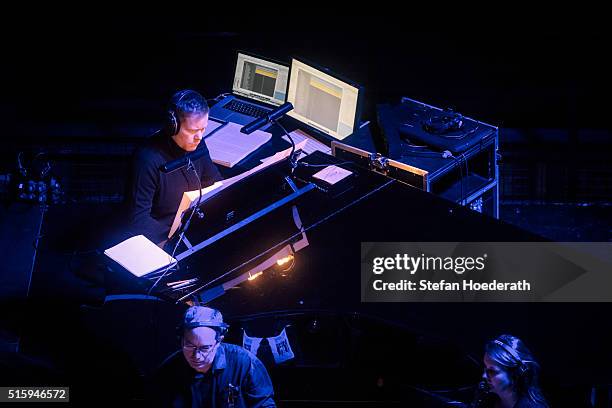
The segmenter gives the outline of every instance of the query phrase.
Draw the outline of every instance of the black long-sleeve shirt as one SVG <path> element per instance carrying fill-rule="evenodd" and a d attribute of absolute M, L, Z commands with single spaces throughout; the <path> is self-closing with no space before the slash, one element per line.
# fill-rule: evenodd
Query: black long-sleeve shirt
<path fill-rule="evenodd" d="M 202 189 L 223 178 L 210 157 L 206 144 L 202 141 L 197 148 L 207 150 L 204 155 L 193 161 L 195 170 L 185 168 L 169 173 L 162 173 L 160 168 L 164 164 L 188 153 L 177 145 L 172 138 L 162 133 L 158 133 L 150 138 L 142 147 L 138 148 L 134 154 L 130 181 L 128 187 L 128 214 L 129 230 L 131 235 L 143 234 L 154 243 L 160 243 L 166 239 L 180 203 L 184 192 L 200 189 L 200 184 L 196 176 L 195 171 L 200 177 Z"/>

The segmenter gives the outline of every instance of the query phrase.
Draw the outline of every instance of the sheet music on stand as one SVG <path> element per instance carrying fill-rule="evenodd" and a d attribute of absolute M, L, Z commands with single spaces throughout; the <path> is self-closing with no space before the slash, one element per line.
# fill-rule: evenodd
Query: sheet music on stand
<path fill-rule="evenodd" d="M 204 136 L 204 138 L 210 137 L 215 133 L 225 126 L 228 122 L 217 119 L 210 117 L 208 123 Z"/>
<path fill-rule="evenodd" d="M 201 190 L 202 194 L 201 200 L 198 190 L 184 192 L 182 199 L 167 237 L 171 238 L 180 227 L 184 213 L 189 209 L 195 206 L 200 199 L 200 205 L 210 199 L 225 189 L 234 184 L 263 170 L 264 169 L 289 157 L 291 153 L 291 148 L 278 152 L 263 160 L 261 164 L 251 169 L 236 176 L 217 182 L 212 185 Z M 306 140 L 296 144 L 296 149 L 301 149 L 306 144 Z"/>
<path fill-rule="evenodd" d="M 144 236 L 142 235 L 137 235 L 126 240 L 104 251 L 105 255 L 114 261 L 136 277 L 141 277 L 171 266 L 177 263 L 176 259 L 172 257 Z"/>
<path fill-rule="evenodd" d="M 258 130 L 248 135 L 240 132 L 241 125 L 230 122 L 223 124 L 213 121 L 209 121 L 209 127 L 207 131 L 212 127 L 208 137 L 204 139 L 212 160 L 216 164 L 231 168 L 270 140 L 272 134 Z"/>
<path fill-rule="evenodd" d="M 311 136 L 304 132 L 299 129 L 289 133 L 291 138 L 294 142 L 297 149 L 297 144 L 301 142 L 306 141 L 305 145 L 302 149 L 303 155 L 308 155 L 316 151 L 320 151 L 327 154 L 331 154 L 331 147 L 328 146 L 320 142 Z M 290 142 L 289 138 L 285 134 L 283 138 L 285 141 Z"/>

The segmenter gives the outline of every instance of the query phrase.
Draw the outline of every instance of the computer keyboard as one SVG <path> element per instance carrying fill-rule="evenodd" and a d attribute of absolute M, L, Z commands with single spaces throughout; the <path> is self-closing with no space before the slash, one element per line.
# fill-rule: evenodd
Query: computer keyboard
<path fill-rule="evenodd" d="M 264 116 L 268 114 L 269 110 L 235 99 L 233 99 L 223 106 L 223 108 L 227 109 L 250 116 L 258 118 Z"/>

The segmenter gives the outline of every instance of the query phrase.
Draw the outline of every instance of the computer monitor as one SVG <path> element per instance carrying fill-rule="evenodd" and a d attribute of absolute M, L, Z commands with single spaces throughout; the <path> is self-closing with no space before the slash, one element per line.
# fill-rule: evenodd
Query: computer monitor
<path fill-rule="evenodd" d="M 233 84 L 233 93 L 255 99 L 277 106 L 282 105 L 286 100 L 286 95 L 287 83 L 289 75 L 289 68 L 285 65 L 244 53 L 239 51 Z"/>
<path fill-rule="evenodd" d="M 341 140 L 352 134 L 358 126 L 359 112 L 363 92 L 361 87 L 350 83 L 326 69 L 316 67 L 299 59 L 293 58 L 292 61 L 287 100 L 293 104 L 294 108 L 287 115 L 337 140 Z"/>

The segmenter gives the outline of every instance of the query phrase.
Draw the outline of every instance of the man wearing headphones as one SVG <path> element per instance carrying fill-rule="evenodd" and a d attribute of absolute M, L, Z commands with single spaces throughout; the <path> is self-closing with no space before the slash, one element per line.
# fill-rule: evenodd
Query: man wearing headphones
<path fill-rule="evenodd" d="M 202 141 L 208 122 L 209 108 L 205 98 L 194 90 L 182 90 L 173 95 L 170 102 L 165 126 L 153 135 L 144 145 L 135 152 L 133 163 L 131 180 L 128 185 L 129 221 L 131 235 L 143 234 L 156 244 L 162 244 L 167 240 L 169 231 L 184 192 L 196 190 L 208 186 L 221 179 L 221 175 L 211 159 L 206 146 Z M 160 168 L 164 164 L 197 149 L 204 149 L 206 153 L 186 167 L 171 173 L 161 173 Z"/>
<path fill-rule="evenodd" d="M 221 314 L 218 310 L 201 306 L 192 306 L 185 312 L 182 328 L 181 342 L 183 358 L 177 359 L 178 352 L 169 357 L 163 365 L 165 370 L 157 387 L 165 388 L 161 392 L 162 396 L 157 402 L 165 406 L 182 407 L 275 407 L 272 383 L 265 367 L 257 357 L 240 346 L 222 343 L 224 336 L 229 326 L 224 322 Z"/>

